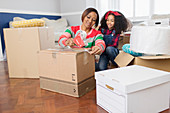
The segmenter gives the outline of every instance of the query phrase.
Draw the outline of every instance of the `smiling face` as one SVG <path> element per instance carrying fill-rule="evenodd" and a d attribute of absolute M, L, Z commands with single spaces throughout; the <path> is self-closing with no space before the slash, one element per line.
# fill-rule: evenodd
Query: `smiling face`
<path fill-rule="evenodd" d="M 91 29 L 94 24 L 96 23 L 97 15 L 95 12 L 91 12 L 86 16 L 85 17 L 82 24 L 86 29 Z"/>
<path fill-rule="evenodd" d="M 113 15 L 109 15 L 106 21 L 106 25 L 107 24 L 109 30 L 112 30 L 114 27 L 115 19 Z"/>

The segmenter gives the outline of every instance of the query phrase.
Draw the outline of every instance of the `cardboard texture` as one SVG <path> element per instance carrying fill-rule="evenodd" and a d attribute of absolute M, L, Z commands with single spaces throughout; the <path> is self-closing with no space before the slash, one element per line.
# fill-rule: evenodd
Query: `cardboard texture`
<path fill-rule="evenodd" d="M 33 27 L 31 28 L 12 28 L 14 29 L 8 28 L 4 29 L 4 36 L 6 49 L 8 65 L 9 75 L 10 78 L 39 78 L 38 71 L 38 56 L 37 54 L 40 50 L 50 48 L 54 48 L 55 44 L 53 31 L 51 28 L 43 27 Z"/>
<path fill-rule="evenodd" d="M 124 67 L 113 69 L 97 72 L 95 73 L 96 85 L 97 100 L 97 104 L 106 110 L 106 111 L 114 113 L 157 113 L 165 110 L 169 108 L 170 82 L 170 73 L 165 71 L 158 70 L 146 67 L 135 65 Z"/>
<path fill-rule="evenodd" d="M 121 51 L 115 59 L 116 64 L 117 63 L 119 67 L 122 67 L 130 65 L 139 65 L 152 68 L 161 70 L 170 72 L 170 56 L 147 56 L 135 57 L 129 54 L 122 51 L 122 53 Z"/>
<path fill-rule="evenodd" d="M 40 82 L 41 88 L 50 90 L 58 92 L 69 95 L 78 97 L 85 93 L 83 92 L 85 91 L 79 91 L 81 88 L 82 87 L 88 87 L 90 90 L 94 88 L 95 86 L 95 80 L 90 80 L 90 83 L 88 82 L 90 78 L 94 76 L 95 68 L 95 61 L 94 56 L 89 54 L 88 52 L 81 49 L 71 50 L 73 49 L 67 50 L 61 49 L 51 50 L 53 49 L 49 50 L 43 50 L 39 52 L 39 70 Z M 78 92 L 80 93 L 75 92 L 73 95 L 73 92 L 68 92 L 66 89 L 69 87 L 79 87 L 77 88 Z M 81 86 L 81 82 L 83 84 L 85 84 L 85 86 Z M 49 80 L 53 81 L 53 83 L 51 82 L 48 82 L 49 81 Z M 61 87 L 64 89 L 58 88 L 56 87 Z M 51 85 L 50 84 L 55 84 L 55 86 Z M 45 85 L 47 84 L 47 81 L 49 85 Z M 58 81 L 62 81 L 63 82 L 58 82 Z M 89 86 L 88 85 L 88 84 L 92 84 Z M 73 84 L 75 85 L 70 85 Z M 89 91 L 88 89 L 87 92 Z"/>
<path fill-rule="evenodd" d="M 119 37 L 118 48 L 120 50 L 122 50 L 122 46 L 125 44 L 130 43 L 130 34 L 124 34 L 123 36 Z"/>
<path fill-rule="evenodd" d="M 56 92 L 63 94 L 64 94 L 75 97 L 80 97 L 84 95 L 88 92 L 94 89 L 96 84 L 94 77 L 91 77 L 86 80 L 83 81 L 77 84 L 74 84 L 70 82 L 62 81 L 54 79 L 47 78 L 43 77 L 40 76 L 40 88 L 51 91 Z"/>

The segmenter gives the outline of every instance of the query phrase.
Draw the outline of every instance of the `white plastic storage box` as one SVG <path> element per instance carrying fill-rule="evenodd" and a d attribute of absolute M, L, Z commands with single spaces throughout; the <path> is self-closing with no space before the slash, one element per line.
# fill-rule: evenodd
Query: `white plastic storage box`
<path fill-rule="evenodd" d="M 96 85 L 97 100 L 97 104 L 107 111 L 109 112 L 116 113 L 157 113 L 164 110 L 169 108 L 170 85 L 170 73 L 168 72 L 162 71 L 141 66 L 133 65 L 131 66 L 113 69 L 97 72 L 95 73 Z"/>

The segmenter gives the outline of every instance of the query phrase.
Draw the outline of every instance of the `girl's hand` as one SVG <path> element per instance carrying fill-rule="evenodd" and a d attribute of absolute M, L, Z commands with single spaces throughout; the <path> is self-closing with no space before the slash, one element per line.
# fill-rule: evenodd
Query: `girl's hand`
<path fill-rule="evenodd" d="M 65 43 L 66 45 L 71 47 L 74 46 L 73 38 L 70 38 L 66 40 Z"/>
<path fill-rule="evenodd" d="M 92 55 L 100 55 L 102 51 L 101 51 L 100 47 L 96 46 L 93 46 L 92 49 L 92 51 L 88 52 Z"/>

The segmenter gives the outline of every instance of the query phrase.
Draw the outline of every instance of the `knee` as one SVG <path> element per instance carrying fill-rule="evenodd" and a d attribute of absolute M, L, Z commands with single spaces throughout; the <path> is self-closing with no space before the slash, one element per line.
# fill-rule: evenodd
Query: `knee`
<path fill-rule="evenodd" d="M 101 65 L 99 65 L 99 70 L 102 71 L 107 69 L 107 66 Z"/>
<path fill-rule="evenodd" d="M 106 49 L 106 53 L 111 53 L 111 52 L 113 48 L 111 47 L 107 47 Z"/>
<path fill-rule="evenodd" d="M 106 48 L 106 53 L 109 54 L 114 54 L 112 53 L 117 54 L 119 53 L 119 50 L 117 48 L 109 46 L 109 47 Z"/>

